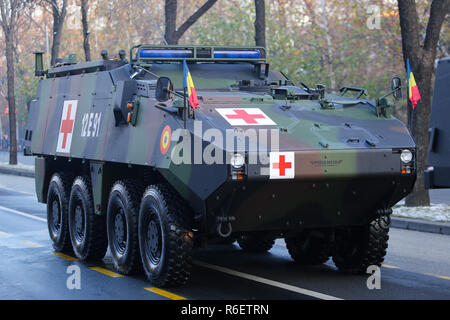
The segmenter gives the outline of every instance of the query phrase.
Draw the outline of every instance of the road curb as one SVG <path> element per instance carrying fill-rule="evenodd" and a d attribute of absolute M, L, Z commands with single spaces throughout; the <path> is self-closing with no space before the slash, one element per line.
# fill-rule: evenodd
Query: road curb
<path fill-rule="evenodd" d="M 4 167 L 0 166 L 0 173 L 13 175 L 29 177 L 35 178 L 35 174 L 34 171 L 27 170 L 23 169 L 16 169 Z"/>
<path fill-rule="evenodd" d="M 391 222 L 391 227 L 395 228 L 402 229 L 417 231 L 440 234 L 450 235 L 450 223 L 444 223 L 428 221 L 396 217 L 392 217 Z M 10 168 L 0 167 L 0 173 L 20 176 L 31 177 L 35 177 L 35 172 L 19 169 L 14 169 Z"/>
<path fill-rule="evenodd" d="M 425 232 L 441 234 L 446 235 L 450 235 L 450 223 L 435 222 L 429 221 L 420 220 L 396 217 L 392 217 L 391 222 L 391 226 L 394 228 Z"/>

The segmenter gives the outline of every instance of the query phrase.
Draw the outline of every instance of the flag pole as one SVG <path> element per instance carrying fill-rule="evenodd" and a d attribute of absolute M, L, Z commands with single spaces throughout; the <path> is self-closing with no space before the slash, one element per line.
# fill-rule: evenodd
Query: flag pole
<path fill-rule="evenodd" d="M 184 126 L 186 130 L 187 114 L 187 110 L 186 95 L 187 91 L 186 93 L 186 87 L 183 88 L 184 96 L 184 100 L 183 98 L 184 104 L 183 114 L 184 122 Z"/>

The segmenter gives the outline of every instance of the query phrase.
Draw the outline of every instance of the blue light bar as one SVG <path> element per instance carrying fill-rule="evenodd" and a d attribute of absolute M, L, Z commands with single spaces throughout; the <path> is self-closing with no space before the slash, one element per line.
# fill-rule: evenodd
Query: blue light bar
<path fill-rule="evenodd" d="M 260 50 L 216 50 L 218 51 L 214 51 L 214 58 L 219 58 L 238 59 L 257 59 L 261 58 L 261 55 Z"/>
<path fill-rule="evenodd" d="M 176 49 L 140 49 L 138 52 L 138 57 L 143 58 L 191 58 L 193 57 L 192 50 Z"/>

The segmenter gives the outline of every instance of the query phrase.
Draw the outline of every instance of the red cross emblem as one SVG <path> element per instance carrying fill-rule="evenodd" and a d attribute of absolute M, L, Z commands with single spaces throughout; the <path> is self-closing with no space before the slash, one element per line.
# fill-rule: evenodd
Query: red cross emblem
<path fill-rule="evenodd" d="M 295 167 L 294 163 L 295 159 L 295 155 L 294 152 L 270 152 L 270 179 L 293 179 L 295 176 Z"/>
<path fill-rule="evenodd" d="M 64 153 L 69 153 L 70 149 L 73 131 L 75 121 L 77 105 L 78 101 L 74 100 L 64 101 L 61 121 L 56 151 Z"/>
<path fill-rule="evenodd" d="M 279 175 L 281 176 L 285 176 L 286 174 L 286 169 L 288 169 L 292 168 L 292 163 L 290 162 L 286 162 L 285 157 L 285 155 L 280 155 L 279 158 L 279 162 L 277 163 L 273 163 L 273 169 L 279 169 Z"/>
<path fill-rule="evenodd" d="M 61 126 L 60 133 L 63 133 L 63 137 L 62 148 L 64 149 L 66 148 L 67 136 L 72 133 L 74 120 L 70 120 L 70 116 L 72 108 L 72 104 L 69 104 L 68 106 L 68 110 L 66 115 L 66 119 L 62 120 Z"/>
<path fill-rule="evenodd" d="M 216 110 L 221 116 L 227 120 L 227 122 L 233 126 L 263 125 L 276 125 L 276 123 L 269 118 L 261 109 L 257 108 L 216 108 Z"/>
<path fill-rule="evenodd" d="M 247 124 L 255 124 L 259 123 L 254 119 L 264 119 L 265 117 L 264 115 L 260 114 L 248 114 L 247 111 L 243 110 L 232 110 L 236 113 L 231 115 L 227 115 L 225 116 L 229 119 L 241 119 Z"/>

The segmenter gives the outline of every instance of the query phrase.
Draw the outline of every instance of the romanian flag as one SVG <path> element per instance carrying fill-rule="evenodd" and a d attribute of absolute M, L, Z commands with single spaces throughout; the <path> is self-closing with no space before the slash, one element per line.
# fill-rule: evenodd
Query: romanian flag
<path fill-rule="evenodd" d="M 194 109 L 198 106 L 199 102 L 198 99 L 194 85 L 192 78 L 187 65 L 186 60 L 183 60 L 183 88 L 187 88 L 188 95 L 189 99 L 189 103 Z"/>
<path fill-rule="evenodd" d="M 406 62 L 407 64 L 407 78 L 408 92 L 408 96 L 412 103 L 413 109 L 413 111 L 416 106 L 418 101 L 421 100 L 421 96 L 417 85 L 410 65 L 409 59 L 408 58 Z"/>

